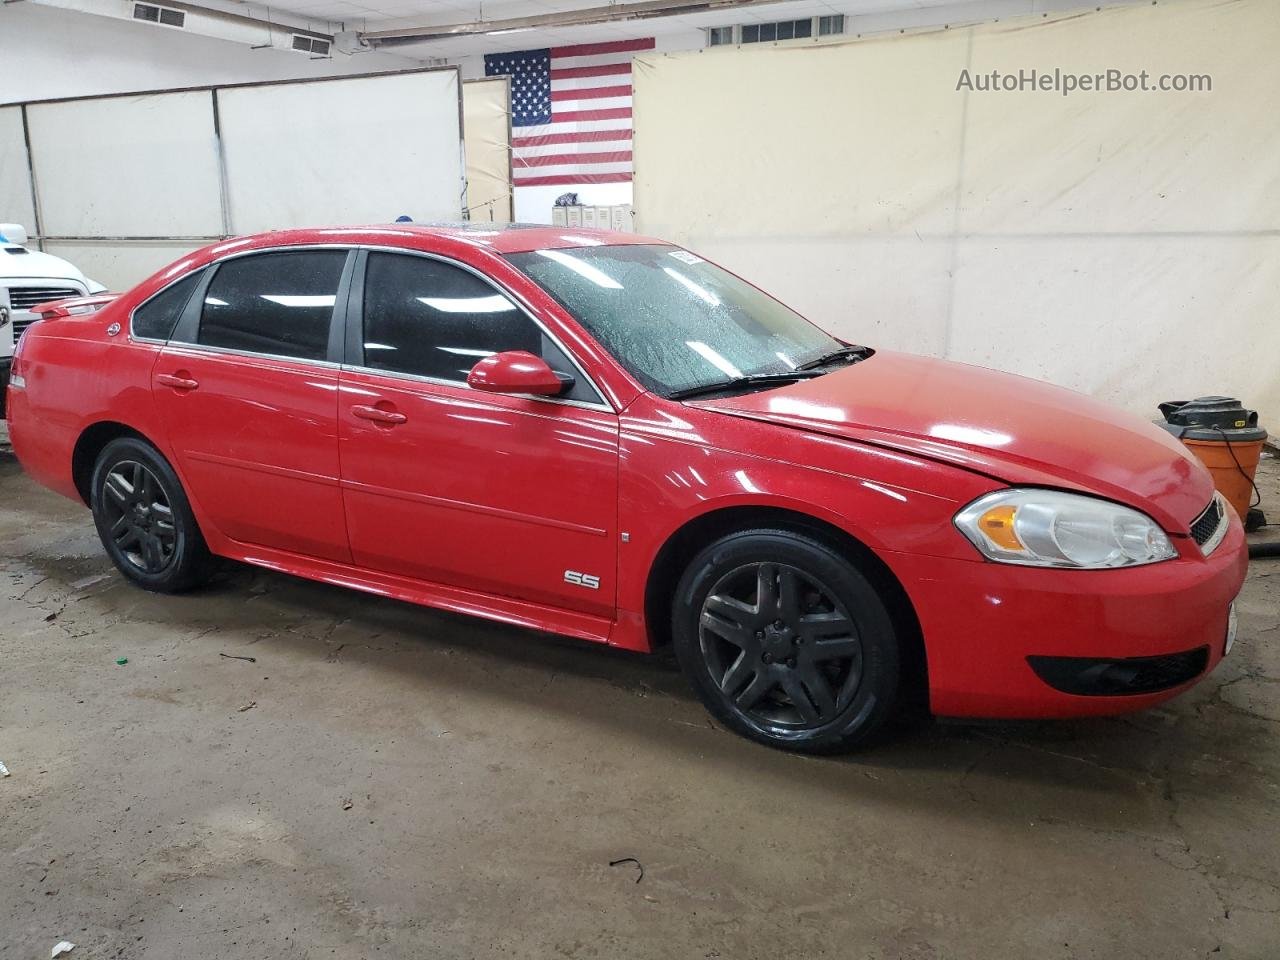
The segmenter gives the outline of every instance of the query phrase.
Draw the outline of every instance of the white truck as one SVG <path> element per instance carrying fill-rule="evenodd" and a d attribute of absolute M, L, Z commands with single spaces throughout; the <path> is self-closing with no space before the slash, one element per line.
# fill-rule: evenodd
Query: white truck
<path fill-rule="evenodd" d="M 0 416 L 3 412 L 4 400 L 15 346 L 22 332 L 38 318 L 30 308 L 43 302 L 104 292 L 105 287 L 85 277 L 81 271 L 63 259 L 27 248 L 28 233 L 20 224 L 0 223 Z"/>

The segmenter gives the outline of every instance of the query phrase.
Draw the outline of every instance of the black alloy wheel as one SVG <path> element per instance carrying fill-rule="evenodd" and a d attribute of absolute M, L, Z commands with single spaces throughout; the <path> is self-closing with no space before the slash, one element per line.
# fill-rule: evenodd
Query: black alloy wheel
<path fill-rule="evenodd" d="M 109 535 L 122 556 L 131 564 L 145 574 L 160 575 L 173 561 L 176 554 L 177 537 L 172 508 L 160 481 L 148 467 L 135 460 L 119 460 L 104 475 L 101 495 L 102 509 Z"/>
<path fill-rule="evenodd" d="M 108 443 L 98 456 L 91 479 L 91 507 L 101 541 L 116 567 L 128 578 L 145 589 L 163 592 L 177 592 L 190 588 L 206 578 L 212 559 L 177 475 L 160 453 L 150 444 L 137 437 L 122 437 Z"/>
<path fill-rule="evenodd" d="M 891 712 L 898 684 L 898 651 L 891 618 L 871 583 L 848 561 L 823 544 L 788 530 L 755 530 L 731 535 L 707 547 L 690 565 L 678 588 L 673 623 L 677 655 L 699 694 L 712 713 L 736 731 L 768 745 L 824 754 L 850 749 L 880 726 Z"/>
<path fill-rule="evenodd" d="M 762 722 L 801 727 L 814 727 L 830 721 L 849 704 L 862 678 L 862 645 L 850 617 L 828 587 L 794 566 L 759 561 L 736 568 L 721 578 L 704 601 L 700 619 L 700 643 L 711 677 L 736 708 Z"/>

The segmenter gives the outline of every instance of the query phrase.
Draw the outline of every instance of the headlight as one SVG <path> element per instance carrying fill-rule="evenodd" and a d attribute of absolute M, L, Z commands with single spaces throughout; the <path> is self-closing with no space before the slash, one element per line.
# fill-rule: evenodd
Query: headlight
<path fill-rule="evenodd" d="M 989 559 L 1007 563 L 1036 566 L 1078 568 L 1106 568 L 1143 565 L 1173 558 L 1178 555 L 1161 528 L 1147 516 L 1130 508 L 1087 496 L 1042 489 L 1007 489 L 982 496 L 959 512 L 954 521 L 959 530 Z"/>

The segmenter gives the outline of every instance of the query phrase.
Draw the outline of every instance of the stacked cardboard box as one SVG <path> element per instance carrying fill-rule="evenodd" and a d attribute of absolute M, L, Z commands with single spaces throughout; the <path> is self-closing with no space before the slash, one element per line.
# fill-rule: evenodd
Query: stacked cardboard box
<path fill-rule="evenodd" d="M 552 224 L 557 226 L 578 227 L 629 232 L 633 232 L 631 203 L 607 206 L 590 206 L 586 205 L 554 206 L 552 210 Z"/>

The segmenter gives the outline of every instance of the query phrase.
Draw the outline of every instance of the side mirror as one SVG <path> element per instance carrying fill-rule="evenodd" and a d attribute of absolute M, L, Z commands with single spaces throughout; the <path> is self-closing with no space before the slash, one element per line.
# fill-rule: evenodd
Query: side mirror
<path fill-rule="evenodd" d="M 470 372 L 466 383 L 474 389 L 490 392 L 512 394 L 530 394 L 546 396 L 558 396 L 573 385 L 572 378 L 555 372 L 542 358 L 526 351 L 506 351 L 481 359 Z"/>
<path fill-rule="evenodd" d="M 15 223 L 0 223 L 0 236 L 5 241 L 11 244 L 19 246 L 25 246 L 28 242 L 28 235 L 24 227 Z"/>

